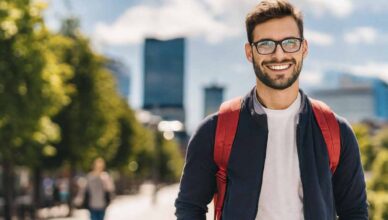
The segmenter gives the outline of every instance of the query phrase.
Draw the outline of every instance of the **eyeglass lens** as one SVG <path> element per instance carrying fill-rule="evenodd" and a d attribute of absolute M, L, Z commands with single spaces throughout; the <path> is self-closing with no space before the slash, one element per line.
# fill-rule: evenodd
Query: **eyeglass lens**
<path fill-rule="evenodd" d="M 256 45 L 256 47 L 258 51 L 258 53 L 263 54 L 270 54 L 274 52 L 275 52 L 277 44 L 280 44 L 284 52 L 288 52 L 290 53 L 295 52 L 299 50 L 301 45 L 301 40 L 296 38 L 291 38 L 289 39 L 285 39 L 281 41 L 266 40 L 257 42 Z"/>

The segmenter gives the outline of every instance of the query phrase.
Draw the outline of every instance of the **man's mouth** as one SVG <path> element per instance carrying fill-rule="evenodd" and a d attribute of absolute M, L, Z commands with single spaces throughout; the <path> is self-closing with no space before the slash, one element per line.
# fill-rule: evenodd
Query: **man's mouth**
<path fill-rule="evenodd" d="M 292 65 L 293 64 L 290 63 L 286 64 L 270 64 L 266 65 L 266 67 L 272 70 L 277 71 L 281 71 L 289 69 Z"/>

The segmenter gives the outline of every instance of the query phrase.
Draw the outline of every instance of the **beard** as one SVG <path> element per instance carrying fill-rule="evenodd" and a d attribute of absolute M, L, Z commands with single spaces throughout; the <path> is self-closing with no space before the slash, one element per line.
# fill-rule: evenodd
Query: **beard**
<path fill-rule="evenodd" d="M 292 73 L 291 76 L 286 79 L 282 80 L 280 80 L 280 78 L 276 79 L 272 79 L 268 73 L 258 65 L 254 59 L 253 60 L 253 66 L 255 73 L 256 77 L 264 84 L 269 87 L 276 90 L 283 90 L 288 88 L 295 83 L 299 76 L 303 65 L 303 58 L 299 64 L 298 65 L 295 59 L 282 60 L 282 61 L 273 60 L 266 62 L 264 62 L 260 65 L 264 66 L 265 64 L 274 63 L 290 62 L 294 64 L 294 68 Z"/>

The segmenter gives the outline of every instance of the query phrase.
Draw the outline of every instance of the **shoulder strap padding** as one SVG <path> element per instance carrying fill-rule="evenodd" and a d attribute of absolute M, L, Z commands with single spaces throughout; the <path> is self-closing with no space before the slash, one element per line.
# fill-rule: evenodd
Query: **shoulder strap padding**
<path fill-rule="evenodd" d="M 313 111 L 316 119 L 320 128 L 326 144 L 329 157 L 329 161 L 331 172 L 334 174 L 339 162 L 340 156 L 340 130 L 339 125 L 334 114 L 330 108 L 324 102 L 313 99 L 310 99 L 312 106 Z"/>
<path fill-rule="evenodd" d="M 218 115 L 214 148 L 214 160 L 218 167 L 218 170 L 216 175 L 217 183 L 217 192 L 214 197 L 215 213 L 215 219 L 221 219 L 221 215 L 226 189 L 227 166 L 238 123 L 241 106 L 241 97 L 238 97 L 231 100 L 224 102 L 220 107 Z"/>

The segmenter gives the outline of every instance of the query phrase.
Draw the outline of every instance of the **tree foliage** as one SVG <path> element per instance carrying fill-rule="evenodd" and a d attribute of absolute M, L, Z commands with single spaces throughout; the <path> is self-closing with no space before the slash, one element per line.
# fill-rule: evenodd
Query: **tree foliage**
<path fill-rule="evenodd" d="M 367 172 L 367 187 L 369 207 L 369 217 L 373 220 L 379 220 L 388 219 L 388 132 L 387 128 L 380 128 L 375 135 L 371 135 L 370 128 L 366 125 L 359 124 L 353 126 L 359 143 L 362 160 L 364 168 Z"/>
<path fill-rule="evenodd" d="M 162 135 L 160 134 L 161 141 L 160 144 L 160 154 L 159 161 L 160 165 L 159 170 L 161 180 L 168 183 L 170 182 L 174 182 L 178 181 L 181 175 L 184 161 L 183 160 L 178 143 L 176 141 L 172 140 L 165 140 L 167 139 L 161 137 Z"/>
<path fill-rule="evenodd" d="M 105 67 L 105 59 L 97 54 L 92 50 L 88 41 L 80 36 L 68 37 L 67 42 L 56 46 L 58 55 L 62 61 L 71 67 L 74 72 L 73 77 L 66 82 L 75 90 L 70 97 L 71 101 L 54 119 L 61 127 L 61 139 L 60 143 L 56 145 L 58 153 L 54 160 L 61 161 L 66 160 L 79 167 L 86 168 L 96 156 L 103 156 L 107 161 L 115 155 L 118 145 L 119 124 L 117 118 L 122 110 L 119 97 L 116 91 L 115 82 L 112 76 Z"/>
<path fill-rule="evenodd" d="M 369 219 L 374 220 L 384 220 L 388 219 L 388 193 L 386 192 L 380 192 L 382 191 L 376 192 L 371 190 L 369 191 L 368 192 L 369 212 Z"/>
<path fill-rule="evenodd" d="M 123 102 L 123 111 L 118 119 L 120 127 L 119 132 L 119 145 L 117 150 L 114 156 L 109 163 L 109 165 L 127 173 L 130 176 L 136 176 L 140 178 L 145 178 L 150 175 L 152 167 L 152 162 L 154 158 L 154 146 L 155 146 L 153 133 L 138 122 L 133 111 L 129 108 L 127 104 Z"/>
<path fill-rule="evenodd" d="M 0 101 L 2 105 L 0 109 L 0 160 L 3 167 L 3 171 L 4 213 L 5 220 L 11 219 L 13 214 L 14 184 L 14 165 L 19 164 L 35 166 L 40 163 L 39 157 L 46 150 L 52 148 L 51 144 L 60 139 L 59 128 L 51 119 L 56 114 L 70 101 L 65 84 L 66 80 L 71 77 L 72 73 L 67 66 L 62 64 L 58 58 L 49 47 L 51 36 L 50 32 L 46 29 L 41 13 L 44 5 L 27 0 L 1 0 L 0 5 Z"/>
<path fill-rule="evenodd" d="M 372 170 L 373 174 L 372 178 L 370 181 L 370 189 L 374 190 L 375 191 L 383 191 L 388 192 L 388 150 L 383 149 L 385 150 L 380 151 L 375 161 L 374 161 Z"/>
<path fill-rule="evenodd" d="M 162 179 L 166 181 L 173 181 L 179 178 L 183 162 L 182 156 L 175 142 L 157 138 L 159 134 L 139 123 L 130 107 L 119 96 L 113 76 L 106 68 L 107 59 L 93 50 L 89 41 L 77 28 L 78 22 L 72 18 L 65 20 L 61 32 L 55 34 L 47 30 L 42 15 L 43 5 L 30 0 L 0 0 L 0 102 L 2 106 L 0 110 L 0 162 L 15 163 L 33 168 L 58 169 L 69 164 L 74 168 L 87 170 L 95 157 L 102 156 L 111 168 L 122 170 L 128 175 L 143 178 L 151 178 L 155 162 L 158 161 Z M 10 182 L 2 186 L 13 186 Z M 13 191 L 8 188 L 4 191 Z"/>
<path fill-rule="evenodd" d="M 375 144 L 378 149 L 383 149 L 388 150 L 388 127 L 384 127 L 386 128 L 382 128 L 376 135 L 374 139 Z"/>
<path fill-rule="evenodd" d="M 49 117 L 54 115 L 65 105 L 69 102 L 68 92 L 65 88 L 64 82 L 72 74 L 66 66 L 61 64 L 55 55 L 48 47 L 51 36 L 45 27 L 41 14 L 42 5 L 31 3 L 27 0 L 7 1 L 2 0 L 0 4 L 0 100 L 2 104 L 0 110 L 0 140 L 1 146 L 0 150 L 3 160 L 25 160 L 26 155 L 30 161 L 34 159 L 41 149 L 32 149 L 25 143 L 34 143 L 40 147 L 58 139 L 58 130 Z"/>
<path fill-rule="evenodd" d="M 368 126 L 364 124 L 355 124 L 354 126 L 353 124 L 353 129 L 357 138 L 359 145 L 361 155 L 361 159 L 364 170 L 367 171 L 371 170 L 372 164 L 375 158 L 377 153 L 377 149 L 373 143 L 372 135 L 370 134 L 370 130 Z"/>

